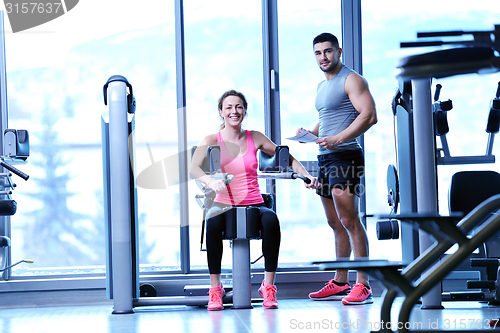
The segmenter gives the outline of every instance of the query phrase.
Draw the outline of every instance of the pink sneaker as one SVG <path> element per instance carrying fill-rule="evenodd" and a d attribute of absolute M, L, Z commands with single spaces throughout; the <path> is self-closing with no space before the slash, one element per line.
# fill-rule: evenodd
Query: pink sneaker
<path fill-rule="evenodd" d="M 352 287 L 347 283 L 343 286 L 340 286 L 335 283 L 333 279 L 328 281 L 322 289 L 316 292 L 309 293 L 309 298 L 315 300 L 335 300 L 340 301 L 343 297 L 347 296 Z"/>
<path fill-rule="evenodd" d="M 222 310 L 224 309 L 222 299 L 225 295 L 225 291 L 222 285 L 222 283 L 220 286 L 216 287 L 211 287 L 209 290 L 209 296 L 208 309 L 209 311 L 218 310 Z"/>
<path fill-rule="evenodd" d="M 264 299 L 263 303 L 263 307 L 267 309 L 274 309 L 278 308 L 278 303 L 276 299 L 276 293 L 277 289 L 275 285 L 268 285 L 264 283 L 264 279 L 261 286 L 258 290 L 260 296 Z"/>
<path fill-rule="evenodd" d="M 361 283 L 356 283 L 348 295 L 342 299 L 342 304 L 347 305 L 368 304 L 373 303 L 372 291 L 371 288 L 367 287 Z"/>

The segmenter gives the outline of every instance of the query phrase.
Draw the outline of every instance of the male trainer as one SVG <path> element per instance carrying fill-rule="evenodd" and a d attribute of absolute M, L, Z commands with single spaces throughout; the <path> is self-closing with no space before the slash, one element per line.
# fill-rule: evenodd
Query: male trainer
<path fill-rule="evenodd" d="M 359 195 L 364 192 L 360 183 L 360 178 L 364 172 L 364 154 L 356 139 L 377 122 L 375 103 L 365 79 L 353 70 L 342 64 L 340 60 L 342 52 L 337 38 L 329 33 L 322 33 L 313 39 L 314 53 L 319 67 L 324 73 L 326 79 L 318 84 L 315 106 L 319 114 L 319 122 L 310 132 L 319 137 L 316 142 L 319 146 L 318 165 L 318 180 L 321 185 L 317 192 L 321 199 L 328 223 L 334 231 L 336 258 L 348 259 L 353 251 L 355 258 L 365 258 L 369 256 L 367 233 L 358 216 Z M 337 269 L 334 277 L 319 291 L 310 293 L 309 297 L 314 300 L 341 300 L 344 305 L 373 303 L 372 293 L 367 275 L 358 271 L 357 280 L 353 287 L 348 284 L 348 269 Z"/>

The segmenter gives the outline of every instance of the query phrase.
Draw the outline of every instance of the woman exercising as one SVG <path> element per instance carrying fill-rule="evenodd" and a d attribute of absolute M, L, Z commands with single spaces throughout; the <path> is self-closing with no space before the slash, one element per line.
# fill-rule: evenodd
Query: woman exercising
<path fill-rule="evenodd" d="M 256 154 L 259 149 L 271 156 L 275 154 L 276 145 L 264 135 L 258 131 L 242 130 L 242 122 L 247 114 L 247 102 L 243 94 L 234 90 L 228 90 L 219 98 L 218 105 L 219 115 L 223 121 L 219 132 L 207 136 L 203 139 L 194 153 L 190 172 L 191 176 L 216 192 L 214 204 L 207 213 L 206 237 L 207 245 L 207 255 L 211 284 L 209 295 L 208 310 L 223 310 L 222 299 L 225 293 L 220 280 L 223 247 L 222 243 L 225 218 L 225 211 L 231 207 L 242 206 L 259 206 L 261 221 L 262 249 L 265 261 L 265 277 L 259 289 L 259 293 L 264 300 L 263 307 L 268 309 L 277 308 L 276 291 L 274 280 L 277 267 L 280 242 L 280 224 L 275 212 L 265 206 L 259 187 L 257 176 L 258 163 Z M 220 145 L 220 160 L 222 172 L 231 174 L 235 177 L 228 186 L 222 180 L 217 180 L 206 174 L 201 168 L 205 155 L 205 148 L 210 145 Z M 317 179 L 311 176 L 299 162 L 290 155 L 291 164 L 293 171 L 310 179 L 311 183 L 304 185 L 308 188 L 313 189 L 317 187 Z"/>

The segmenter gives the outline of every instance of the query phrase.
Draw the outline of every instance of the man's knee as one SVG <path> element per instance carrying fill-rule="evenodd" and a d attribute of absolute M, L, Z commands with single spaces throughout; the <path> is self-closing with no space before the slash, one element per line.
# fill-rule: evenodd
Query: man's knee
<path fill-rule="evenodd" d="M 352 216 L 348 217 L 345 217 L 341 218 L 341 222 L 344 228 L 350 233 L 361 231 L 364 231 L 364 228 L 361 223 L 360 219 L 356 216 Z"/>
<path fill-rule="evenodd" d="M 335 231 L 337 231 L 345 229 L 345 228 L 341 222 L 340 220 L 334 219 L 328 219 L 327 222 L 330 227 Z"/>

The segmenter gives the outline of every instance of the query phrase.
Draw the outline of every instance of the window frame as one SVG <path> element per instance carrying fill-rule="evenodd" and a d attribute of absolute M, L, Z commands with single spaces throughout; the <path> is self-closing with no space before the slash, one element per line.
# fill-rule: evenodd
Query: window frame
<path fill-rule="evenodd" d="M 266 134 L 279 145 L 281 138 L 280 114 L 270 110 L 279 110 L 279 64 L 277 24 L 277 0 L 262 0 L 263 41 L 263 58 Z M 0 294 L 4 292 L 53 290 L 98 289 L 105 288 L 105 273 L 85 274 L 61 274 L 29 277 L 23 276 L 10 276 L 10 269 L 4 273 L 4 281 L 0 280 Z M 187 151 L 186 120 L 185 116 L 186 98 L 185 74 L 184 32 L 183 0 L 175 0 L 176 21 L 175 26 L 177 75 L 176 79 L 177 93 L 177 104 L 178 148 L 180 152 Z M 347 64 L 356 63 L 361 57 L 361 39 L 361 0 L 341 0 L 342 8 L 341 17 L 344 41 L 353 41 L 353 45 L 348 47 L 344 46 L 344 60 Z M 141 279 L 166 279 L 170 276 L 189 273 L 196 275 L 203 273 L 190 268 L 189 222 L 181 223 L 180 227 L 181 245 L 180 253 L 181 263 L 181 271 L 175 271 L 156 273 L 149 272 L 140 274 Z M 0 96 L 2 130 L 7 127 L 8 116 L 6 102 L 6 79 L 5 48 L 4 34 L 0 36 L 0 85 L 3 92 Z M 189 221 L 188 211 L 189 200 L 186 182 L 181 182 L 180 193 L 181 221 Z M 1 216 L 0 221 L 0 235 L 11 235 L 10 217 Z M 289 273 L 311 271 L 317 271 L 317 267 L 300 267 L 280 268 L 280 272 Z M 180 154 L 180 170 L 184 170 L 180 179 L 188 178 L 186 154 Z M 0 24 L 4 24 L 3 13 L 0 14 Z M 267 187 L 273 187 L 273 181 L 268 181 Z M 3 148 L 3 136 L 0 143 Z M 254 271 L 259 272 L 259 268 Z"/>

